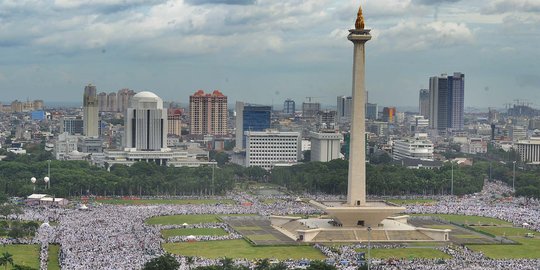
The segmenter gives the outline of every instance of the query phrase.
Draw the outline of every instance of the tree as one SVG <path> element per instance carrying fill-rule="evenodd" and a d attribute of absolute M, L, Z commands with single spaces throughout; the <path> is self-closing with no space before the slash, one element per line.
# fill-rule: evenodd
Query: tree
<path fill-rule="evenodd" d="M 8 264 L 12 265 L 13 267 L 13 258 L 12 254 L 11 254 L 6 251 L 7 252 L 2 253 L 1 257 L 0 258 L 0 265 L 4 265 L 4 268 L 7 269 Z"/>
<path fill-rule="evenodd" d="M 180 265 L 176 259 L 171 255 L 167 253 L 159 257 L 153 259 L 144 264 L 143 270 L 176 270 L 178 269 Z"/>
<path fill-rule="evenodd" d="M 334 266 L 332 265 L 330 265 L 322 261 L 312 261 L 307 269 L 310 270 L 334 270 L 338 269 Z"/>

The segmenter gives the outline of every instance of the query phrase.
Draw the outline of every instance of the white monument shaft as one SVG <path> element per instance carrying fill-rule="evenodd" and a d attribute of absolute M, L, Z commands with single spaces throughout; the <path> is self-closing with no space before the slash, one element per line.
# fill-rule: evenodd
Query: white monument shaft
<path fill-rule="evenodd" d="M 366 184 L 365 147 L 366 143 L 365 136 L 365 43 L 372 38 L 368 30 L 360 29 L 362 30 L 351 30 L 348 39 L 354 43 L 353 76 L 352 96 L 353 100 L 352 117 L 350 136 L 349 166 L 348 181 L 347 204 L 350 206 L 366 206 Z"/>

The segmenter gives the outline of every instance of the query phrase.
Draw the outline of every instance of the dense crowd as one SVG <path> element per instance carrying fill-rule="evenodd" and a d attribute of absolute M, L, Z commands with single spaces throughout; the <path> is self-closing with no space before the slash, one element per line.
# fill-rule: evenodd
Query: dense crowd
<path fill-rule="evenodd" d="M 145 262 L 164 253 L 161 247 L 162 242 L 195 241 L 209 241 L 227 239 L 235 239 L 243 237 L 224 223 L 169 225 L 146 225 L 145 220 L 154 216 L 193 214 L 257 214 L 265 216 L 272 215 L 306 215 L 320 213 L 320 210 L 299 201 L 296 197 L 280 195 L 271 195 L 257 196 L 246 193 L 239 193 L 225 198 L 234 200 L 238 204 L 196 205 L 168 205 L 134 206 L 101 205 L 93 206 L 89 210 L 69 209 L 46 209 L 26 208 L 23 214 L 8 217 L 12 219 L 35 220 L 44 222 L 37 231 L 34 239 L 0 239 L 0 243 L 36 243 L 41 245 L 40 252 L 41 269 L 47 269 L 48 245 L 54 243 L 61 245 L 60 262 L 62 269 L 140 269 Z M 407 205 L 407 213 L 433 213 L 474 215 L 498 218 L 511 222 L 517 226 L 522 226 L 540 231 L 540 201 L 521 198 L 507 199 L 499 195 L 511 193 L 508 187 L 499 182 L 486 183 L 483 192 L 463 197 L 438 197 L 438 202 L 432 205 Z M 382 261 L 373 259 L 373 269 L 539 269 L 540 260 L 494 260 L 487 258 L 482 254 L 463 247 L 449 246 L 439 249 L 453 258 L 432 260 L 422 259 Z M 328 258 L 326 263 L 331 263 L 342 269 L 355 269 L 360 263 L 357 250 L 365 245 L 344 245 L 336 248 L 323 245 L 315 245 Z M 227 232 L 227 236 L 217 236 L 173 237 L 163 240 L 160 230 L 176 228 L 222 228 Z M 175 256 L 181 264 L 181 269 L 217 264 L 220 260 Z M 305 266 L 307 260 L 286 260 L 285 264 L 292 268 Z M 335 196 L 317 195 L 311 198 L 322 200 L 334 200 L 339 198 Z M 372 248 L 407 248 L 402 245 L 372 245 Z M 255 261 L 240 259 L 234 262 L 240 265 L 253 266 Z M 49 222 L 59 223 L 55 226 L 49 226 Z M 272 203 L 263 203 L 271 199 Z"/>

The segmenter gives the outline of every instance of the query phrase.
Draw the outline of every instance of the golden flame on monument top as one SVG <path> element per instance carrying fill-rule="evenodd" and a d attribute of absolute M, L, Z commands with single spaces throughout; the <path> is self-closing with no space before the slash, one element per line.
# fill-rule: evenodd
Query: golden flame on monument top
<path fill-rule="evenodd" d="M 358 11 L 357 18 L 355 24 L 355 29 L 358 30 L 364 30 L 365 26 L 364 19 L 361 6 L 360 6 Z"/>

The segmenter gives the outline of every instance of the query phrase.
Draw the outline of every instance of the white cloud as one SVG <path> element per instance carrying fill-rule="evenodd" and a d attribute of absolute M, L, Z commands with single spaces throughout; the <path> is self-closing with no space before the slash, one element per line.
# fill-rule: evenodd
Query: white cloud
<path fill-rule="evenodd" d="M 408 21 L 406 22 L 401 22 L 395 26 L 381 31 L 378 37 L 379 41 L 383 48 L 390 50 L 398 50 L 409 51 L 458 46 L 469 44 L 474 41 L 474 36 L 471 30 L 465 24 L 459 23 L 437 21 L 425 24 L 418 23 L 414 21 Z"/>
<path fill-rule="evenodd" d="M 540 13 L 540 1 L 536 0 L 497 0 L 494 1 L 484 9 L 484 12 L 491 14 L 496 13 L 510 13 L 515 12 L 536 13 Z"/>

